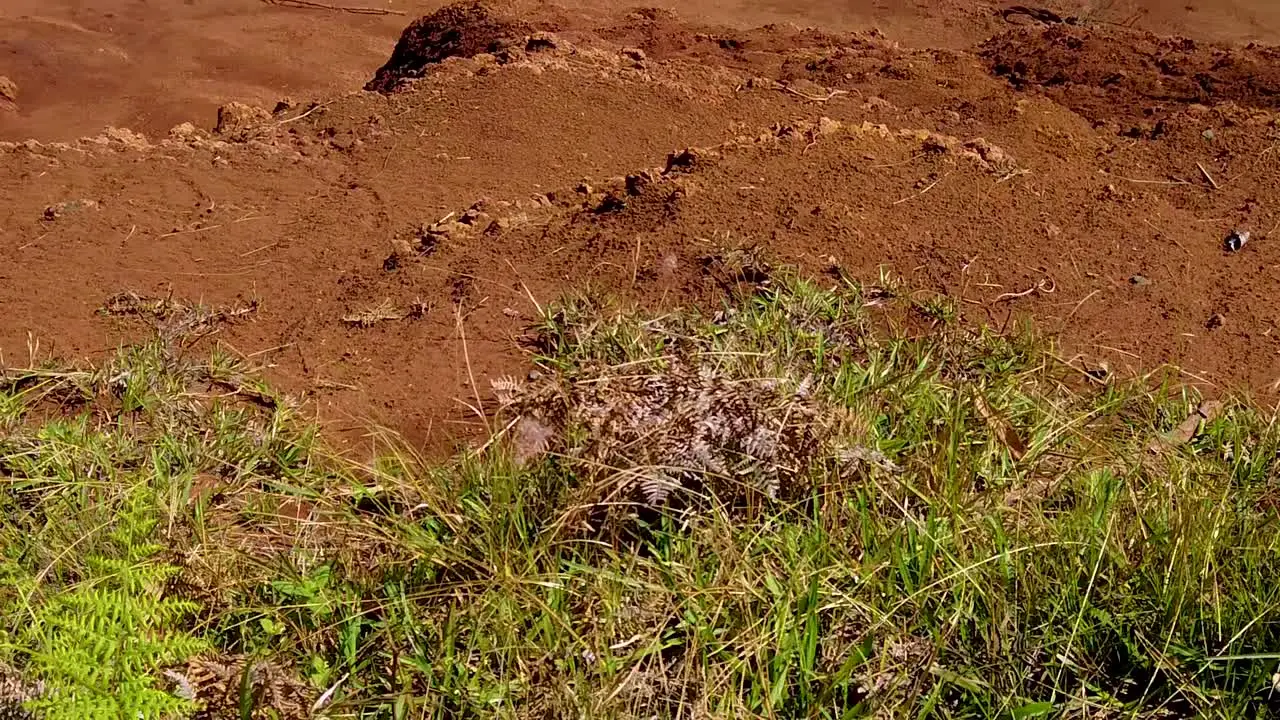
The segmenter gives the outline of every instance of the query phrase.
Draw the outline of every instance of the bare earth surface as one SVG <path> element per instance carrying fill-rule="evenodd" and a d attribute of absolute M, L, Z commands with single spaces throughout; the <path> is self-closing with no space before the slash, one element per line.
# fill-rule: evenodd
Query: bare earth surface
<path fill-rule="evenodd" d="M 208 338 L 250 358 L 340 429 L 378 421 L 436 449 L 475 429 L 490 379 L 526 367 L 521 340 L 542 305 L 570 291 L 593 287 L 657 309 L 691 301 L 715 305 L 726 279 L 712 258 L 754 244 L 773 262 L 870 281 L 886 268 L 916 287 L 957 297 L 966 320 L 998 327 L 1031 315 L 1081 367 L 1137 372 L 1174 362 L 1191 381 L 1273 397 L 1280 369 L 1280 49 L 1280 5 L 1268 1 L 1053 3 L 1027 14 L 981 0 L 665 2 L 680 12 L 601 1 L 582 7 L 516 4 L 436 16 L 379 72 L 406 26 L 441 3 L 400 1 L 363 7 L 408 13 L 369 15 L 238 0 L 165 3 L 13 0 L 0 13 L 0 129 L 0 366 L 50 358 L 91 359 L 146 330 L 139 321 L 101 312 L 118 293 L 184 298 L 224 307 L 258 306 Z M 448 45 L 467 56 L 429 65 L 399 63 Z M 1225 252 L 1222 241 L 1236 228 L 1251 234 L 1240 252 Z M 247 103 L 226 113 L 215 135 L 219 105 Z"/>

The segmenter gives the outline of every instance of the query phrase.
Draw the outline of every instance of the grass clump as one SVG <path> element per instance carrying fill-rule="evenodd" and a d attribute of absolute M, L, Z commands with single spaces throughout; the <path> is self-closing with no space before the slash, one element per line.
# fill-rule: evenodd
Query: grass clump
<path fill-rule="evenodd" d="M 434 465 L 393 444 L 369 463 L 332 456 L 288 406 L 225 356 L 192 363 L 154 345 L 121 354 L 111 369 L 74 376 L 28 372 L 3 383 L 3 571 L 17 590 L 0 590 L 0 661 L 41 692 L 24 708 L 52 715 L 92 691 L 95 681 L 58 670 L 72 652 L 47 638 L 68 637 L 58 618 L 107 592 L 131 610 L 95 636 L 109 643 L 117 626 L 140 639 L 128 659 L 98 663 L 118 687 L 167 693 L 177 700 L 145 717 L 814 717 L 1257 716 L 1269 712 L 1280 645 L 1276 466 L 1280 437 L 1272 417 L 1240 401 L 1209 414 L 1191 390 L 1142 382 L 1099 384 L 1060 363 L 1032 337 L 969 332 L 944 322 L 912 339 L 885 328 L 898 308 L 881 293 L 788 280 L 737 298 L 716 315 L 617 313 L 585 300 L 565 303 L 540 325 L 539 380 L 497 382 L 499 434 L 483 448 Z"/>

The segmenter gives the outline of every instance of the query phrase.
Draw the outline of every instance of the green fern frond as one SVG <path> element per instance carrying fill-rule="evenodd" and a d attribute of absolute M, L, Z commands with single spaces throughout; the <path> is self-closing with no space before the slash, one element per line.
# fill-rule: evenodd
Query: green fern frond
<path fill-rule="evenodd" d="M 209 648 L 206 642 L 177 628 L 198 610 L 196 603 L 164 597 L 165 585 L 180 569 L 154 560 L 162 548 L 148 541 L 155 523 L 138 502 L 127 503 L 110 534 L 113 556 L 97 555 L 85 558 L 85 574 L 75 586 L 32 598 L 32 620 L 22 641 L 29 650 L 27 671 L 44 682 L 45 694 L 27 706 L 47 720 L 93 719 L 166 720 L 185 717 L 195 710 L 195 705 L 158 687 L 163 668 L 179 664 Z"/>

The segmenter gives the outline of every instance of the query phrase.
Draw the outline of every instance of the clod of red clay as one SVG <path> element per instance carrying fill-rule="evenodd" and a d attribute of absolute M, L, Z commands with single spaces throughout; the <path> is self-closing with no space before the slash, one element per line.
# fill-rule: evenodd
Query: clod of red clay
<path fill-rule="evenodd" d="M 231 102 L 219 108 L 215 134 L 222 136 L 234 141 L 245 141 L 251 138 L 265 125 L 271 121 L 272 115 L 265 109 L 237 102 Z"/>
<path fill-rule="evenodd" d="M 366 90 L 384 93 L 394 92 L 406 79 L 421 77 L 426 68 L 452 57 L 470 58 L 482 54 L 495 54 L 507 48 L 522 47 L 526 44 L 540 46 L 547 41 L 544 35 L 528 40 L 537 30 L 531 24 L 500 12 L 491 4 L 473 0 L 449 5 L 412 23 L 402 34 L 389 60 L 377 72 L 374 78 L 365 86 Z"/>
<path fill-rule="evenodd" d="M 0 76 L 0 109 L 7 110 L 16 110 L 17 106 L 16 103 L 18 96 L 18 88 L 16 84 L 6 76 Z"/>
<path fill-rule="evenodd" d="M 67 214 L 89 209 L 99 209 L 99 203 L 91 199 L 81 199 L 61 202 L 47 207 L 42 214 L 42 218 L 46 221 L 52 221 L 62 217 Z"/>

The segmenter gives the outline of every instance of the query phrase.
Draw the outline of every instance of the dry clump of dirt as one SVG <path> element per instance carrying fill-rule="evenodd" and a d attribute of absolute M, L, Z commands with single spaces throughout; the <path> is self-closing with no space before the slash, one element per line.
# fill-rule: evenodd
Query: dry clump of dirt
<path fill-rule="evenodd" d="M 17 109 L 18 87 L 12 80 L 5 76 L 0 76 L 0 110 L 6 110 L 13 111 Z"/>
<path fill-rule="evenodd" d="M 214 131 L 216 135 L 223 136 L 230 140 L 244 142 L 260 132 L 262 127 L 271 122 L 272 116 L 268 111 L 262 108 L 238 102 L 232 102 L 218 108 L 217 121 Z"/>
<path fill-rule="evenodd" d="M 137 151 L 146 150 L 152 146 L 144 135 L 125 128 L 108 127 L 98 136 L 82 139 L 79 145 L 95 145 L 105 147 L 113 147 L 128 151 Z"/>
<path fill-rule="evenodd" d="M 217 160 L 214 164 L 224 164 L 237 153 L 247 149 L 259 156 L 271 157 L 283 154 L 290 155 L 297 161 L 302 156 L 294 151 L 281 131 L 281 122 L 263 109 L 239 103 L 231 103 L 219 109 L 218 123 L 212 132 L 199 128 L 191 122 L 185 122 L 170 128 L 167 137 L 154 141 L 145 135 L 127 128 L 107 127 L 97 135 L 80 138 L 73 142 L 41 142 L 33 139 L 20 142 L 0 142 L 0 153 L 24 152 L 49 157 L 70 154 L 79 157 L 85 154 L 138 153 L 161 151 L 166 155 L 178 151 L 201 151 L 211 153 Z"/>
<path fill-rule="evenodd" d="M 409 79 L 421 77 L 426 68 L 452 57 L 473 57 L 484 53 L 493 54 L 512 48 L 525 48 L 535 50 L 547 41 L 531 37 L 537 29 L 532 24 L 504 13 L 489 3 L 474 0 L 448 5 L 433 13 L 420 18 L 406 28 L 388 60 L 365 87 L 369 91 L 391 93 Z"/>

